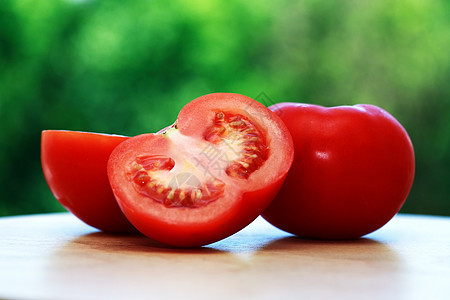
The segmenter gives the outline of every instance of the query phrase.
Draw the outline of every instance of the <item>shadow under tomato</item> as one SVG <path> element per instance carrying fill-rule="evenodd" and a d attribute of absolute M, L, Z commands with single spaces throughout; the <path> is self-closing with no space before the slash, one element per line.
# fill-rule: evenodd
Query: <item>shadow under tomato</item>
<path fill-rule="evenodd" d="M 388 266 L 388 268 L 395 269 L 401 268 L 402 260 L 392 248 L 385 244 L 374 239 L 364 237 L 352 240 L 318 240 L 306 239 L 294 236 L 287 237 L 275 240 L 262 248 L 259 254 L 264 255 L 290 255 L 299 258 L 315 260 L 316 259 L 332 262 L 336 261 L 345 262 L 359 261 L 368 264 L 373 264 L 379 266 Z"/>
<path fill-rule="evenodd" d="M 81 248 L 106 252 L 112 252 L 116 253 L 120 252 L 137 253 L 149 253 L 153 252 L 168 253 L 179 253 L 204 254 L 221 252 L 219 250 L 205 246 L 196 248 L 179 248 L 167 245 L 151 239 L 139 233 L 135 234 L 128 234 L 124 235 L 120 234 L 112 234 L 101 232 L 94 232 L 79 237 L 68 242 L 64 248 L 68 249 L 75 248 Z"/>
<path fill-rule="evenodd" d="M 266 245 L 262 251 L 297 251 L 297 253 L 308 254 L 306 253 L 317 255 L 327 253 L 337 253 L 360 256 L 361 255 L 381 256 L 387 259 L 392 259 L 394 260 L 398 258 L 394 250 L 385 244 L 374 239 L 364 237 L 350 240 L 325 240 L 307 239 L 295 236 L 288 236 L 283 238 L 275 240 L 272 242 Z"/>

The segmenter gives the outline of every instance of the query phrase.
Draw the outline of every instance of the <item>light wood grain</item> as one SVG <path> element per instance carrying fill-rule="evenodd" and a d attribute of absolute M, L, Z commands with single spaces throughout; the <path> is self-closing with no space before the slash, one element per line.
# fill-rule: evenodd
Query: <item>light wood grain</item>
<path fill-rule="evenodd" d="M 29 216 L 0 218 L 0 298 L 5 299 L 252 299 L 450 299 L 450 218 L 406 215 L 398 215 L 382 229 L 356 241 L 332 242 L 302 240 L 276 229 L 260 218 L 240 232 L 224 240 L 199 249 L 189 250 L 167 248 L 142 236 L 115 236 L 102 233 L 85 225 L 69 214 L 49 214 Z"/>

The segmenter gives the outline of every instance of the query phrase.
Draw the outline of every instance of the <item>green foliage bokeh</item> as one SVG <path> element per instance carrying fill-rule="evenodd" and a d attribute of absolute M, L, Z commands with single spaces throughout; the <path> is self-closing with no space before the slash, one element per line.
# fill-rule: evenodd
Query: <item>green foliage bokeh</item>
<path fill-rule="evenodd" d="M 450 2 L 446 0 L 415 0 L 335 1 L 317 0 L 285 1 L 154 0 L 107 1 L 93 0 L 1 0 L 0 8 L 0 215 L 58 211 L 62 209 L 50 192 L 43 177 L 40 162 L 40 132 L 45 129 L 66 129 L 131 135 L 156 131 L 172 123 L 183 106 L 192 99 L 211 92 L 235 92 L 259 99 L 265 104 L 287 101 L 313 103 L 328 106 L 362 103 L 369 103 L 383 107 L 397 118 L 410 134 L 416 153 L 416 178 L 411 192 L 402 212 L 450 215 L 450 61 L 448 51 L 450 47 Z"/>

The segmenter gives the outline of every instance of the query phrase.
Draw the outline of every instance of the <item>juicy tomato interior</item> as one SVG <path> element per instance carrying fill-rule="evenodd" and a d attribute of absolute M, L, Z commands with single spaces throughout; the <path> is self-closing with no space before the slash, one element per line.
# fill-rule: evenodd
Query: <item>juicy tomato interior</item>
<path fill-rule="evenodd" d="M 113 191 L 119 204 L 127 217 L 142 233 L 161 242 L 177 246 L 199 246 L 221 239 L 243 228 L 256 218 L 270 202 L 278 191 L 288 171 L 293 159 L 293 149 L 292 140 L 286 127 L 278 117 L 264 106 L 245 96 L 234 94 L 213 94 L 198 98 L 184 107 L 174 125 L 168 127 L 159 134 L 147 134 L 134 137 L 122 144 L 113 151 L 108 164 L 108 173 Z"/>
<path fill-rule="evenodd" d="M 245 180 L 267 160 L 269 151 L 265 138 L 258 126 L 246 117 L 237 113 L 227 113 L 219 110 L 211 121 L 211 125 L 206 128 L 203 134 L 203 141 L 197 142 L 193 140 L 189 141 L 189 145 L 197 149 L 198 156 L 192 157 L 186 152 L 182 157 L 183 170 L 189 169 L 190 173 L 197 178 L 202 178 L 184 185 L 177 180 L 171 180 L 172 175 L 170 171 L 175 167 L 175 160 L 171 157 L 160 155 L 138 155 L 127 168 L 127 177 L 134 185 L 137 192 L 168 207 L 200 207 L 220 198 L 224 194 L 225 181 L 220 179 L 221 173 L 225 173 L 229 176 Z M 164 133 L 171 138 L 175 144 L 183 143 L 183 139 L 176 128 L 172 128 Z M 216 158 L 218 159 L 208 170 L 209 160 Z M 204 170 L 200 170 L 203 165 Z"/>

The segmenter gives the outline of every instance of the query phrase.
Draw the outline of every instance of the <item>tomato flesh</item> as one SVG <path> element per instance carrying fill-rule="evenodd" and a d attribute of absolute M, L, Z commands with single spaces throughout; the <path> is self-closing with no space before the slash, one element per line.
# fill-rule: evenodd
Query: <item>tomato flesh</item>
<path fill-rule="evenodd" d="M 230 176 L 246 179 L 266 161 L 268 156 L 268 148 L 265 142 L 264 136 L 258 127 L 250 120 L 242 115 L 226 113 L 219 111 L 216 114 L 212 125 L 205 131 L 204 136 L 205 140 L 213 143 L 216 145 L 224 144 L 231 148 L 236 157 L 231 164 L 226 167 L 226 173 Z"/>
<path fill-rule="evenodd" d="M 218 199 L 223 193 L 223 189 L 224 183 L 217 179 L 211 179 L 201 185 L 195 186 L 181 187 L 178 181 L 172 181 L 167 184 L 161 178 L 165 172 L 169 171 L 175 166 L 175 161 L 171 158 L 156 156 L 139 156 L 131 164 L 128 168 L 129 180 L 133 182 L 135 190 L 139 193 L 153 200 L 163 204 L 167 207 L 198 207 Z"/>
<path fill-rule="evenodd" d="M 119 204 L 127 217 L 136 228 L 149 237 L 170 245 L 185 247 L 201 246 L 224 238 L 243 228 L 256 218 L 270 202 L 279 190 L 293 160 L 293 144 L 288 130 L 279 118 L 264 106 L 245 96 L 234 94 L 211 94 L 196 99 L 182 109 L 175 124 L 159 134 L 146 134 L 134 137 L 117 147 L 113 152 L 108 163 L 108 174 L 113 191 Z M 266 114 L 263 120 L 255 116 L 261 111 Z"/>

